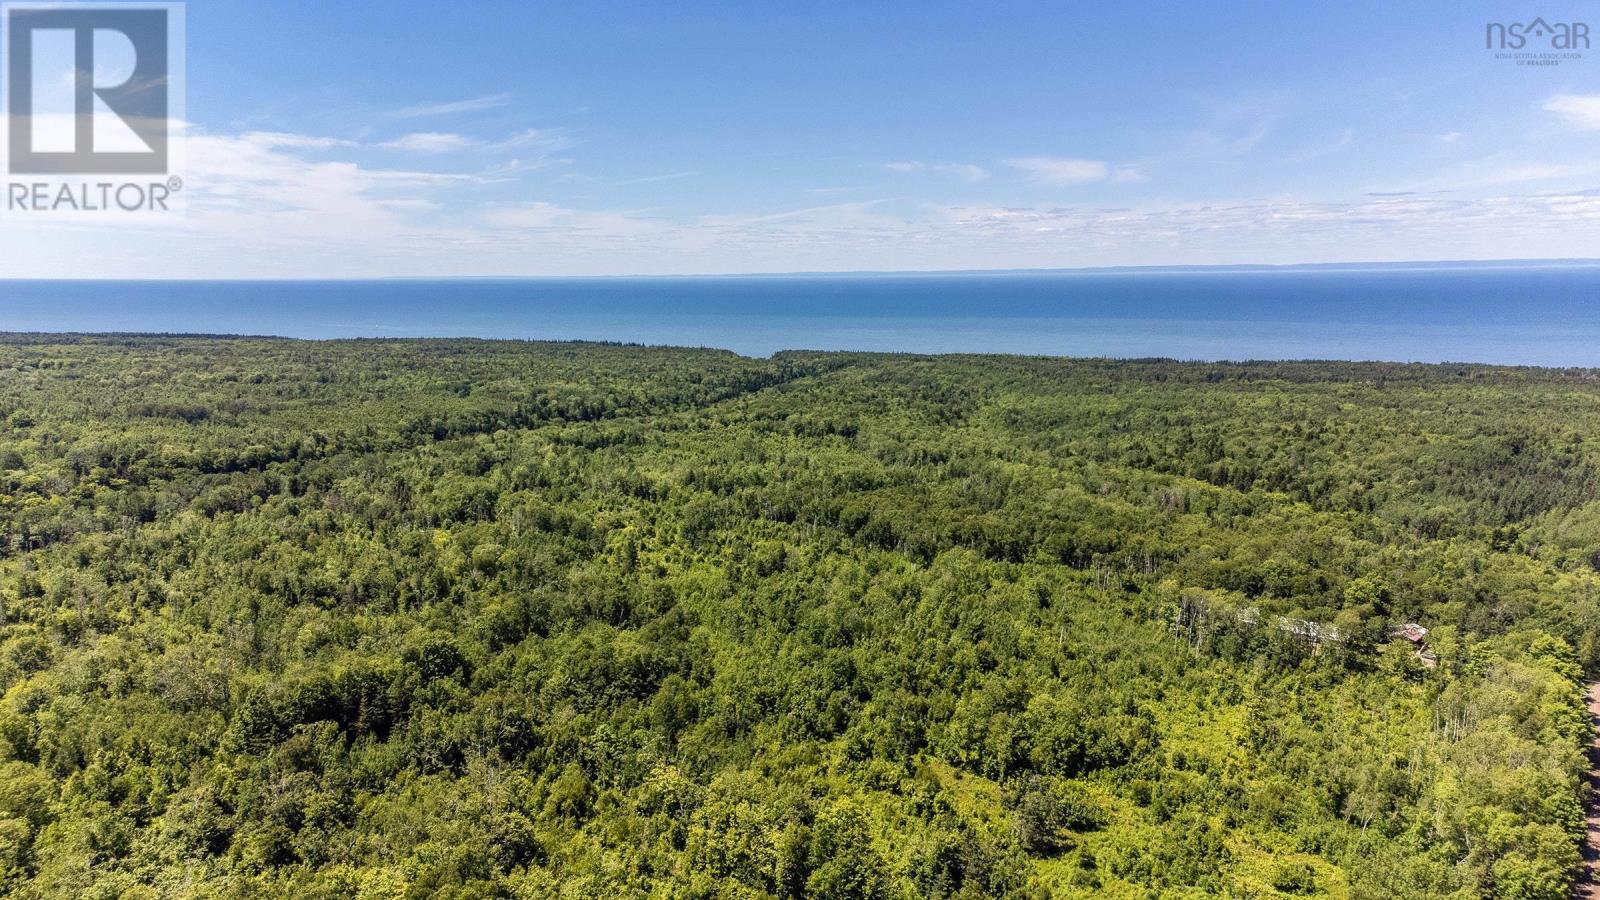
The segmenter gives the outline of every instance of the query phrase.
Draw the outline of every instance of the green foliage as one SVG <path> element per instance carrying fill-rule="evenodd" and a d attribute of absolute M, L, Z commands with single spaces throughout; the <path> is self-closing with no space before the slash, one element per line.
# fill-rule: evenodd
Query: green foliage
<path fill-rule="evenodd" d="M 582 344 L 8 336 L 0 347 L 0 894 L 20 897 L 1142 897 L 1568 897 L 1583 825 L 1579 777 L 1590 732 L 1579 680 L 1600 671 L 1600 390 L 1589 372 L 1327 363 L 1238 365 L 791 353 L 756 361 L 721 352 Z M 1390 632 L 1405 622 L 1426 624 L 1435 667 Z"/>

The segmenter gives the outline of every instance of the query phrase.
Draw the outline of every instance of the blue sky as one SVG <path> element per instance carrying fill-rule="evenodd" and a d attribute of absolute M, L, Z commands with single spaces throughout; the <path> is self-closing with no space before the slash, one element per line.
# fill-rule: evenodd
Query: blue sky
<path fill-rule="evenodd" d="M 1520 67 L 1483 49 L 1485 22 L 1600 19 L 1592 4 L 1362 3 L 940 3 L 540 4 L 193 0 L 187 10 L 188 217 L 174 224 L 0 222 L 0 276 L 268 277 L 769 272 L 1600 256 L 1600 47 L 1555 67 Z"/>

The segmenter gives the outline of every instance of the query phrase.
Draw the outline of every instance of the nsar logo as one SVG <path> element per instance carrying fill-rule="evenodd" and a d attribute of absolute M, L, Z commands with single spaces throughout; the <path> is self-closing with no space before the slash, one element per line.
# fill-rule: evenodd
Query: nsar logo
<path fill-rule="evenodd" d="M 1526 49 L 1531 41 L 1554 50 L 1585 50 L 1590 48 L 1590 27 L 1584 22 L 1563 22 L 1549 23 L 1541 17 L 1526 23 L 1490 23 L 1486 26 L 1485 49 L 1517 50 Z"/>
<path fill-rule="evenodd" d="M 1581 59 L 1584 51 L 1590 49 L 1591 35 L 1589 25 L 1584 22 L 1551 22 L 1539 16 L 1528 22 L 1490 22 L 1485 27 L 1485 49 L 1493 51 L 1496 59 L 1511 61 L 1520 66 L 1556 66 L 1564 62 Z"/>

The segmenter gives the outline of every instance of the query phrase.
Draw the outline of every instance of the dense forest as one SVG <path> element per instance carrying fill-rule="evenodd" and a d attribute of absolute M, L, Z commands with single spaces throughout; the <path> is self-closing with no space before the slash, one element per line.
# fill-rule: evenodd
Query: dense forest
<path fill-rule="evenodd" d="M 526 898 L 1303 897 L 1565 900 L 1580 857 L 1585 673 L 1600 673 L 1600 372 L 1331 363 L 1200 364 L 1003 357 L 784 353 L 762 361 L 718 351 L 587 344 L 9 335 L 0 347 L 0 895 L 30 898 Z"/>

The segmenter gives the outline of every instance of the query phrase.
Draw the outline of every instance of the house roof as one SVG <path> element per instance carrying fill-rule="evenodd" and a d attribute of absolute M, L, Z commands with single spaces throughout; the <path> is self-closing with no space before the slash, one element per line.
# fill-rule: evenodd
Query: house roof
<path fill-rule="evenodd" d="M 1400 626 L 1391 632 L 1391 636 L 1403 638 L 1413 643 L 1421 643 L 1428 633 L 1428 629 L 1416 623 L 1407 623 Z"/>

